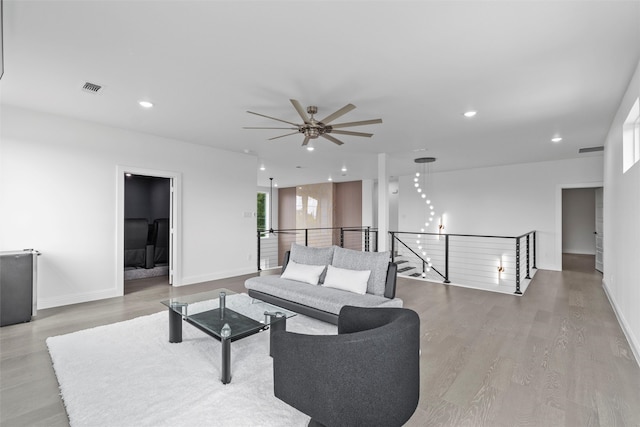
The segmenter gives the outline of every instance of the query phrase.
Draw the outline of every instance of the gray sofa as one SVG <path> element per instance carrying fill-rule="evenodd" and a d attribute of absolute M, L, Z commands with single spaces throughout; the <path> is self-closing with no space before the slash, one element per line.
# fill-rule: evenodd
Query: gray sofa
<path fill-rule="evenodd" d="M 362 294 L 332 287 L 325 286 L 324 282 L 327 272 L 327 267 L 320 276 L 318 284 L 311 284 L 285 278 L 280 275 L 268 275 L 253 277 L 244 281 L 249 296 L 293 311 L 337 325 L 339 312 L 346 305 L 361 307 L 403 307 L 403 301 L 395 296 L 396 289 L 397 267 L 395 263 L 389 262 L 389 252 L 363 252 L 346 249 L 335 246 L 324 248 L 314 248 L 293 244 L 291 250 L 286 252 L 283 260 L 282 273 L 286 272 L 289 263 L 315 266 L 331 266 L 338 269 L 360 272 L 364 270 L 371 272 L 366 284 L 366 292 Z"/>

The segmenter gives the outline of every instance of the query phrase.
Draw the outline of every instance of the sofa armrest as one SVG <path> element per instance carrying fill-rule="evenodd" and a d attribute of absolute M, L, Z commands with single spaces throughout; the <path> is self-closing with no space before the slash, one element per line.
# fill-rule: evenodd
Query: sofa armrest
<path fill-rule="evenodd" d="M 284 254 L 282 263 L 282 267 L 281 274 L 284 273 L 285 270 L 290 258 L 290 251 L 286 251 Z"/>
<path fill-rule="evenodd" d="M 391 299 L 395 298 L 396 291 L 397 271 L 397 264 L 393 262 L 390 262 L 388 267 L 385 288 L 384 297 Z"/>

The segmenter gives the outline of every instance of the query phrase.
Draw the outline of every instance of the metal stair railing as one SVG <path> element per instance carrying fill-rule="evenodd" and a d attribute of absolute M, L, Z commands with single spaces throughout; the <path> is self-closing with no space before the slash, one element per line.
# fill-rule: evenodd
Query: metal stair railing
<path fill-rule="evenodd" d="M 329 227 L 294 229 L 257 229 L 257 270 L 279 267 L 284 251 L 289 250 L 292 243 L 313 247 L 324 247 L 333 245 L 356 250 L 378 252 L 378 230 L 371 227 L 353 226 L 355 227 Z"/>
<path fill-rule="evenodd" d="M 441 280 L 445 283 L 454 282 L 463 285 L 486 287 L 497 287 L 506 291 L 510 286 L 516 295 L 522 295 L 521 287 L 523 280 L 531 278 L 531 269 L 536 269 L 536 231 L 531 231 L 518 236 L 505 236 L 391 231 L 390 233 L 392 262 L 399 256 L 409 258 L 408 264 L 415 263 L 418 269 L 422 266 L 422 273 L 413 274 L 413 276 L 432 281 Z M 402 270 L 410 271 L 403 266 Z"/>

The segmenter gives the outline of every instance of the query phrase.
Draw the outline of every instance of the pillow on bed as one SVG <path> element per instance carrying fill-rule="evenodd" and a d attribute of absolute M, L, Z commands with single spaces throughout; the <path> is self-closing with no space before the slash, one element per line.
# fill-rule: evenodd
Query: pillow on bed
<path fill-rule="evenodd" d="M 372 270 L 354 270 L 338 268 L 328 264 L 324 284 L 325 287 L 334 288 L 343 290 L 359 294 L 365 294 L 367 291 L 368 280 Z"/>
<path fill-rule="evenodd" d="M 285 271 L 282 273 L 281 278 L 291 280 L 307 283 L 313 285 L 317 285 L 321 274 L 325 271 L 325 265 L 312 265 L 300 264 L 290 260 L 287 265 Z"/>

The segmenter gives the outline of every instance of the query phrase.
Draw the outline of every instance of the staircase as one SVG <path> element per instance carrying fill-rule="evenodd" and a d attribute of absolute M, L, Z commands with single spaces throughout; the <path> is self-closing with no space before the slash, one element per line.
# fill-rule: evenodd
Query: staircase
<path fill-rule="evenodd" d="M 421 277 L 421 273 L 416 266 L 411 263 L 403 254 L 397 254 L 394 261 L 398 267 L 398 274 L 409 277 Z"/>

